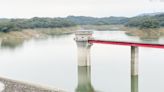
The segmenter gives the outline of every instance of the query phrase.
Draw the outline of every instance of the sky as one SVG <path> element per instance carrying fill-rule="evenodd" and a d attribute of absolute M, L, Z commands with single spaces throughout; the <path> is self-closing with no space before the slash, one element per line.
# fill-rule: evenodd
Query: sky
<path fill-rule="evenodd" d="M 22 18 L 41 17 L 65 17 L 70 15 L 81 16 L 104 17 L 115 16 L 121 16 L 130 17 L 145 13 L 164 12 L 164 0 L 0 0 L 0 18 Z"/>

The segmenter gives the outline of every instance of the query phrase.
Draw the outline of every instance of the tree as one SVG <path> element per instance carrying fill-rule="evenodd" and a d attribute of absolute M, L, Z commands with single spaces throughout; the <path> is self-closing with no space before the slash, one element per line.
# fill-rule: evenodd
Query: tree
<path fill-rule="evenodd" d="M 160 26 L 159 22 L 157 20 L 151 19 L 145 19 L 147 20 L 143 20 L 140 25 L 140 29 L 145 29 L 150 28 L 151 29 L 155 28 L 159 28 Z"/>
<path fill-rule="evenodd" d="M 4 32 L 17 31 L 18 29 L 15 25 L 15 24 L 8 22 L 4 23 L 0 23 L 0 32 Z"/>

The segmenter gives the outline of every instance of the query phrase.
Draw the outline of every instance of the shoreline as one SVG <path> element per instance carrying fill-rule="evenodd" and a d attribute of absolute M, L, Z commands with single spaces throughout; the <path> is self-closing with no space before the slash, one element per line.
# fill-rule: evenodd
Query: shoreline
<path fill-rule="evenodd" d="M 7 33 L 1 32 L 0 33 L 0 38 L 1 40 L 12 39 L 20 39 L 25 40 L 33 38 L 40 38 L 49 36 L 58 35 L 73 33 L 74 32 L 78 29 L 80 28 L 76 27 L 65 27 L 63 28 L 45 28 L 31 29 L 24 29 L 21 31 L 12 31 Z"/>
<path fill-rule="evenodd" d="M 62 35 L 71 34 L 80 29 L 80 27 L 78 26 L 74 26 L 76 27 L 72 27 L 56 28 L 46 28 L 30 29 L 24 29 L 21 31 L 12 31 L 7 33 L 1 32 L 0 33 L 0 48 L 5 48 L 14 49 L 19 46 L 20 46 L 26 41 L 28 41 L 32 39 L 44 39 L 55 36 L 60 35 Z"/>
<path fill-rule="evenodd" d="M 29 82 L 21 81 L 14 80 L 6 78 L 4 78 L 0 77 L 0 92 L 66 92 L 60 89 L 54 88 L 47 86 L 38 84 L 34 84 Z"/>
<path fill-rule="evenodd" d="M 132 28 L 125 28 L 125 34 L 129 36 L 136 36 L 142 38 L 152 39 L 156 39 L 160 37 L 163 37 L 164 35 L 164 28 L 152 29 L 146 29 Z"/>

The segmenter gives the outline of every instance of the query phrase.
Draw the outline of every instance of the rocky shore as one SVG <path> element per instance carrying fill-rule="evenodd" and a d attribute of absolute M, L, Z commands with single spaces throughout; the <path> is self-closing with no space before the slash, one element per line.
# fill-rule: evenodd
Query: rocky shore
<path fill-rule="evenodd" d="M 0 78 L 0 92 L 65 92 L 63 91 L 58 89 L 43 87 L 45 86 L 34 85 L 18 81 L 8 79 L 2 78 Z"/>

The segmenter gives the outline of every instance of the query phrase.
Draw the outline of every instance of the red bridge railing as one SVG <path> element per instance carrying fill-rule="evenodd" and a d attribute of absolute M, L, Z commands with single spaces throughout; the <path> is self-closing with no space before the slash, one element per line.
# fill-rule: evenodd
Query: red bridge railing
<path fill-rule="evenodd" d="M 126 42 L 116 41 L 112 41 L 98 40 L 89 40 L 89 43 L 93 43 L 106 44 L 118 45 L 131 46 L 144 47 L 156 48 L 160 48 L 164 49 L 164 44 L 158 44 L 144 43 L 130 42 Z"/>

